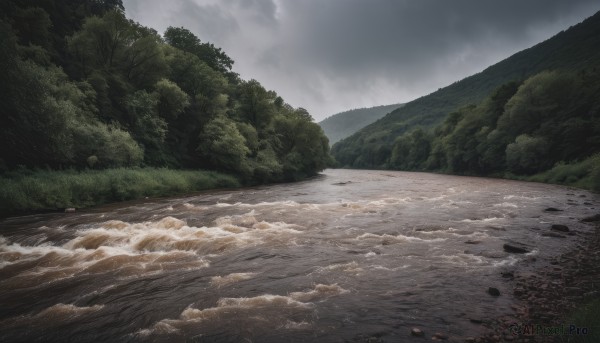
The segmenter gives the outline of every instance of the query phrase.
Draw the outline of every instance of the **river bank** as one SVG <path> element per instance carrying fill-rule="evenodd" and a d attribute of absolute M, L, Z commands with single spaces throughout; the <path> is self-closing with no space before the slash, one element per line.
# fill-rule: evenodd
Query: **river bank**
<path fill-rule="evenodd" d="M 578 233 L 581 242 L 574 249 L 551 260 L 550 265 L 535 272 L 507 272 L 503 274 L 512 285 L 514 294 L 518 302 L 512 306 L 516 314 L 480 322 L 489 330 L 486 334 L 478 338 L 468 337 L 465 342 L 596 342 L 600 340 L 600 214 L 581 220 L 596 227 L 592 233 Z M 557 235 L 556 239 L 564 239 Z"/>
<path fill-rule="evenodd" d="M 28 171 L 8 177 L 0 177 L 0 218 L 15 215 L 37 212 L 59 211 L 71 208 L 84 208 L 108 203 L 139 199 L 146 197 L 157 197 L 178 195 L 211 189 L 240 187 L 241 183 L 236 177 L 212 171 L 175 170 L 163 168 L 119 168 L 115 169 L 77 171 L 73 170 L 59 171 Z"/>

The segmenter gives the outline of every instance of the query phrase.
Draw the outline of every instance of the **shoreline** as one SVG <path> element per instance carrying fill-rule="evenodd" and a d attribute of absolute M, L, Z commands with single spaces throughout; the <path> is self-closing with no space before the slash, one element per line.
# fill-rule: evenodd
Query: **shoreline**
<path fill-rule="evenodd" d="M 531 272 L 514 272 L 507 281 L 511 284 L 516 301 L 511 307 L 516 312 L 512 315 L 507 315 L 482 321 L 481 324 L 488 332 L 478 337 L 469 337 L 461 341 L 475 343 L 516 342 L 600 342 L 600 321 L 595 321 L 594 327 L 590 327 L 590 322 L 595 319 L 585 318 L 587 312 L 600 313 L 600 215 L 580 220 L 595 227 L 592 232 L 581 233 L 581 239 L 572 250 L 550 259 L 550 265 Z"/>
<path fill-rule="evenodd" d="M 30 171 L 10 177 L 0 175 L 0 219 L 48 213 L 74 212 L 79 209 L 85 209 L 103 205 L 152 198 L 175 196 L 209 190 L 238 188 L 243 185 L 237 177 L 213 171 L 197 170 L 181 170 L 162 168 L 117 168 L 100 170 Z"/>

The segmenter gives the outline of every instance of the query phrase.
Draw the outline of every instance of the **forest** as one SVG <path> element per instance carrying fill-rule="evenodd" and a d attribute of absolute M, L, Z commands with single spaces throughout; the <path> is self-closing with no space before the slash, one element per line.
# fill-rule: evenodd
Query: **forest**
<path fill-rule="evenodd" d="M 542 72 L 520 83 L 513 82 L 503 85 L 477 106 L 467 106 L 449 114 L 443 123 L 429 130 L 418 128 L 399 136 L 394 142 L 389 163 L 390 168 L 405 170 L 429 170 L 460 174 L 501 176 L 547 182 L 571 184 L 598 191 L 600 187 L 600 102 L 597 97 L 600 87 L 600 70 L 594 69 L 578 73 L 558 72 Z"/>
<path fill-rule="evenodd" d="M 600 51 L 598 43 L 600 38 L 600 14 L 598 13 L 583 22 L 529 49 L 523 51 L 481 72 L 408 104 L 333 146 L 332 153 L 341 166 L 356 168 L 375 168 L 503 177 L 566 184 L 600 191 L 600 102 L 597 95 L 600 90 Z"/>
<path fill-rule="evenodd" d="M 306 110 L 290 106 L 274 91 L 265 89 L 257 80 L 244 80 L 232 70 L 234 61 L 221 49 L 201 39 L 183 27 L 169 27 L 162 35 L 127 18 L 121 0 L 24 0 L 9 0 L 0 2 L 0 91 L 2 98 L 0 105 L 0 201 L 6 211 L 74 207 L 151 195 L 163 195 L 212 187 L 299 180 L 314 175 L 332 162 L 327 138 Z M 202 173 L 203 183 L 195 179 Z"/>

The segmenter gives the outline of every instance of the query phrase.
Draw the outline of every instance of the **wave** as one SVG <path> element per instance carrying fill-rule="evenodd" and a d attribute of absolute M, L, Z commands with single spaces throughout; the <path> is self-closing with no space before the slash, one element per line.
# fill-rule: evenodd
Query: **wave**
<path fill-rule="evenodd" d="M 380 235 L 372 233 L 364 233 L 354 238 L 357 240 L 374 240 L 378 241 L 382 245 L 387 245 L 400 243 L 407 242 L 438 242 L 445 241 L 447 238 L 437 238 L 427 239 L 411 236 L 401 235 L 403 234 L 394 235 L 386 234 Z"/>
<path fill-rule="evenodd" d="M 154 221 L 131 223 L 113 220 L 98 224 L 74 232 L 75 237 L 60 246 L 48 242 L 38 245 L 24 245 L 11 242 L 4 237 L 0 242 L 0 285 L 12 288 L 32 287 L 40 283 L 52 282 L 82 274 L 94 274 L 110 272 L 119 277 L 139 276 L 171 270 L 188 270 L 206 268 L 209 264 L 204 257 L 218 255 L 232 249 L 241 247 L 275 243 L 294 244 L 294 237 L 301 233 L 300 226 L 281 222 L 269 222 L 257 219 L 253 211 L 246 214 L 216 218 L 214 226 L 190 227 L 182 220 L 170 216 Z"/>
<path fill-rule="evenodd" d="M 179 333 L 183 330 L 199 325 L 205 322 L 211 322 L 215 320 L 222 321 L 230 315 L 232 320 L 239 320 L 243 318 L 261 322 L 276 328 L 285 328 L 296 329 L 309 325 L 308 323 L 291 321 L 286 315 L 291 315 L 295 313 L 310 312 L 314 309 L 313 301 L 321 300 L 349 292 L 336 284 L 328 285 L 318 284 L 312 289 L 307 291 L 293 292 L 286 296 L 280 295 L 265 294 L 253 297 L 231 298 L 222 298 L 217 301 L 216 306 L 203 309 L 198 309 L 190 306 L 183 310 L 178 319 L 164 319 L 156 323 L 149 328 L 138 331 L 137 336 L 146 337 L 156 334 L 170 334 Z"/>
<path fill-rule="evenodd" d="M 81 306 L 59 303 L 43 310 L 34 315 L 29 315 L 10 318 L 0 322 L 3 327 L 26 326 L 36 325 L 37 326 L 46 326 L 50 327 L 60 323 L 75 321 L 81 316 L 97 312 L 103 309 L 105 305 Z"/>
<path fill-rule="evenodd" d="M 254 277 L 258 273 L 252 273 L 249 272 L 245 273 L 234 273 L 223 276 L 215 276 L 211 278 L 211 285 L 215 286 L 219 288 L 225 286 L 241 281 L 250 279 Z"/>

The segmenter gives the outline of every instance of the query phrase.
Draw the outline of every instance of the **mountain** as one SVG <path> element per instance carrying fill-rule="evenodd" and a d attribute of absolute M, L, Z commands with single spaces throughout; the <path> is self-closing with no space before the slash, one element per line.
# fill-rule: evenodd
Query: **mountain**
<path fill-rule="evenodd" d="M 392 152 L 394 140 L 401 135 L 418 127 L 430 128 L 441 123 L 449 113 L 467 105 L 478 104 L 496 88 L 511 81 L 521 82 L 526 79 L 545 70 L 577 71 L 593 66 L 600 66 L 600 11 L 581 23 L 559 33 L 553 37 L 528 49 L 522 51 L 478 73 L 428 95 L 415 100 L 392 112 L 349 137 L 335 144 L 332 149 L 332 154 L 342 166 L 361 168 L 388 168 Z"/>
<path fill-rule="evenodd" d="M 402 106 L 402 104 L 394 104 L 392 105 L 385 105 L 366 108 L 355 109 L 335 114 L 318 123 L 321 127 L 326 135 L 329 139 L 330 144 L 333 144 L 349 136 L 394 110 Z"/>

